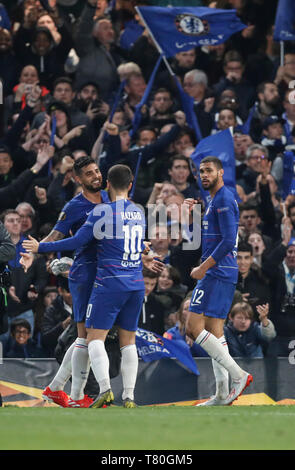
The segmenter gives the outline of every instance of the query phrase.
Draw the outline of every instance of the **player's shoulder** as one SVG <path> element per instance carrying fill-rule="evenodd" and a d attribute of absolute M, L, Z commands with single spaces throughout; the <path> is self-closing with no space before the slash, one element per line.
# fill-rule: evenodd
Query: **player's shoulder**
<path fill-rule="evenodd" d="M 235 207 L 237 206 L 237 202 L 235 198 L 235 196 L 231 190 L 224 186 L 216 193 L 216 194 L 214 198 L 214 205 L 216 208 L 220 208 L 224 207 L 224 208 L 228 207 L 229 208 L 234 206 Z"/>

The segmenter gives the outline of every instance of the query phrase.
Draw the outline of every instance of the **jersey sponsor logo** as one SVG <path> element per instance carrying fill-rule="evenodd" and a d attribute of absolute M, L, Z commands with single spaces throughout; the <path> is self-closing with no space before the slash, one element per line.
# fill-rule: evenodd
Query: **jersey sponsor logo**
<path fill-rule="evenodd" d="M 221 207 L 223 208 L 218 208 L 217 211 L 219 213 L 224 212 L 229 210 L 229 207 Z"/>

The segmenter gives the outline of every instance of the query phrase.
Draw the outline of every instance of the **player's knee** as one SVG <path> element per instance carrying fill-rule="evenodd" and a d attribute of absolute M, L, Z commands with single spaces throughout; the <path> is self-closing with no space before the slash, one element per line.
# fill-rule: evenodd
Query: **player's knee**
<path fill-rule="evenodd" d="M 194 314 L 190 314 L 186 322 L 185 332 L 194 342 L 204 328 L 203 321 L 198 316 Z"/>

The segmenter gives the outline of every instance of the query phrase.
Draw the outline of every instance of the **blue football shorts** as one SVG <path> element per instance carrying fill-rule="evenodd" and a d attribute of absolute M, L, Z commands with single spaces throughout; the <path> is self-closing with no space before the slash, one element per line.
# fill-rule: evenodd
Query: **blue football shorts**
<path fill-rule="evenodd" d="M 189 310 L 194 313 L 199 314 L 203 314 L 210 317 L 225 319 L 227 316 L 231 307 L 236 286 L 236 284 L 223 281 L 212 276 L 206 275 L 203 279 L 198 281 L 196 286 L 193 291 L 190 304 Z"/>
<path fill-rule="evenodd" d="M 87 309 L 85 324 L 86 328 L 91 328 L 109 330 L 115 324 L 123 329 L 130 331 L 136 331 L 143 304 L 145 292 L 144 290 L 128 291 L 107 291 L 99 289 L 96 283 L 94 283 L 93 291 L 90 297 Z"/>
<path fill-rule="evenodd" d="M 90 281 L 83 283 L 74 281 L 69 279 L 69 289 L 72 297 L 73 309 L 73 317 L 75 322 L 84 322 L 86 315 L 87 307 L 92 290 L 93 286 L 94 278 L 92 283 Z"/>

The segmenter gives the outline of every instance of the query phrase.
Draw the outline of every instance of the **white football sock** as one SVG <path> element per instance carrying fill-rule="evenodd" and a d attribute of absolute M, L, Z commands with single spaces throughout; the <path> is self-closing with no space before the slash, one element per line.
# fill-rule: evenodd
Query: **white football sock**
<path fill-rule="evenodd" d="M 70 397 L 74 400 L 79 400 L 83 399 L 84 395 L 84 388 L 86 384 L 90 368 L 90 361 L 89 359 L 87 342 L 85 338 L 76 338 L 75 345 L 72 356 L 72 383 Z"/>
<path fill-rule="evenodd" d="M 121 348 L 121 356 L 122 354 L 121 363 L 121 371 L 123 384 L 123 388 L 122 399 L 129 398 L 134 401 L 134 390 L 137 377 L 138 365 L 138 357 L 136 345 L 132 344 Z"/>
<path fill-rule="evenodd" d="M 214 359 L 212 359 L 212 364 L 216 382 L 216 391 L 215 395 L 220 398 L 224 399 L 228 396 L 229 392 L 229 375 L 227 370 Z M 226 340 L 224 336 L 223 336 L 219 338 L 218 339 L 219 343 L 224 347 L 227 352 L 228 352 L 228 346 Z"/>
<path fill-rule="evenodd" d="M 54 378 L 50 384 L 49 385 L 50 389 L 53 391 L 57 391 L 62 390 L 72 374 L 72 369 L 71 360 L 73 351 L 75 346 L 75 341 L 68 349 L 65 354 L 62 362 Z"/>
<path fill-rule="evenodd" d="M 106 351 L 104 342 L 101 340 L 92 340 L 88 345 L 88 351 L 92 370 L 95 377 L 99 385 L 100 389 L 100 393 L 103 393 L 107 390 L 111 388 L 110 386 L 109 365 L 109 359 Z"/>
<path fill-rule="evenodd" d="M 234 381 L 238 381 L 244 376 L 244 371 L 240 367 L 229 354 L 224 347 L 213 334 L 204 329 L 199 335 L 196 339 L 196 343 L 200 345 L 209 355 L 212 358 L 227 370 Z"/>

